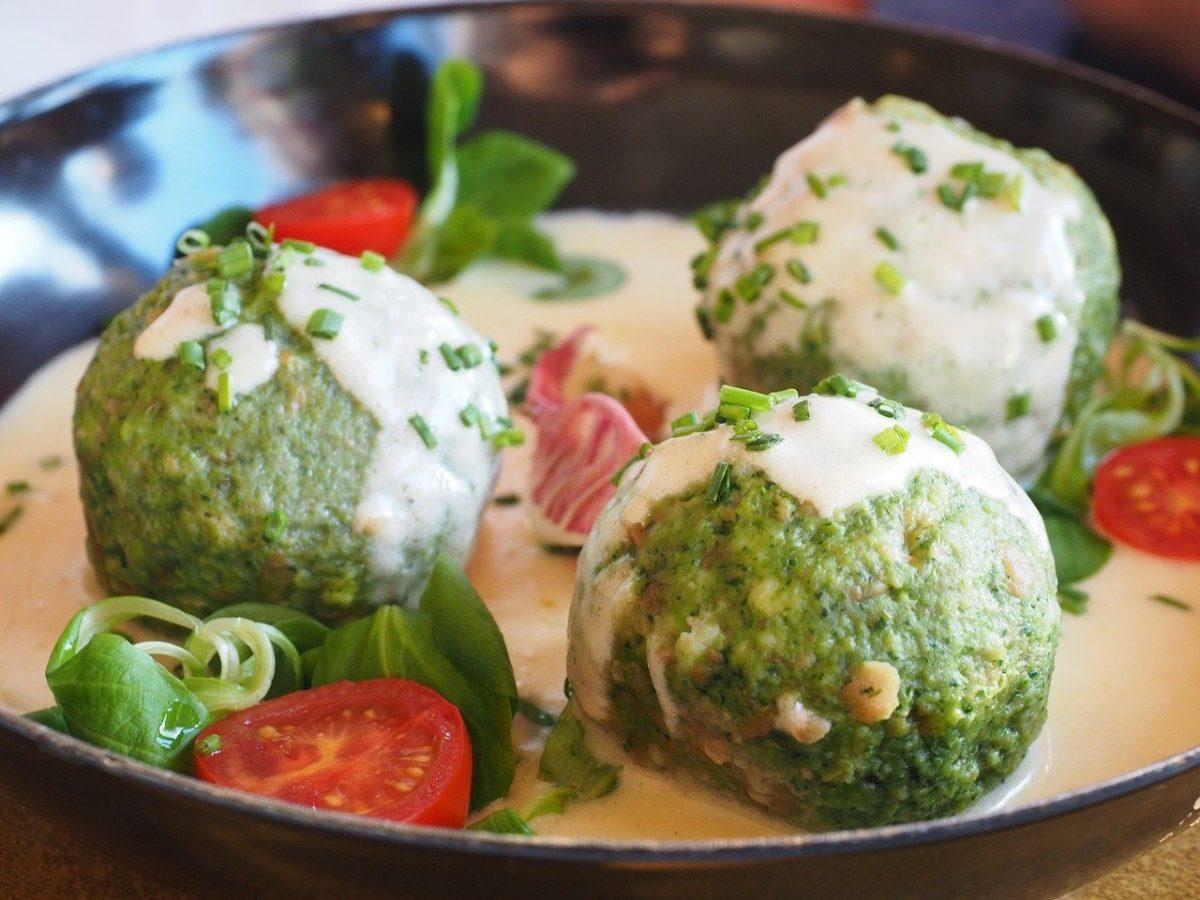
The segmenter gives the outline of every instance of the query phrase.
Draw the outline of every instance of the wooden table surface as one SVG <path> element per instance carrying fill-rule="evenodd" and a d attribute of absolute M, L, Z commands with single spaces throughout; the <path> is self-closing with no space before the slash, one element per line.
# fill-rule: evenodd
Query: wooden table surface
<path fill-rule="evenodd" d="M 183 878 L 168 884 L 137 873 L 126 859 L 113 858 L 91 847 L 72 845 L 65 833 L 41 820 L 36 809 L 23 808 L 0 795 L 0 898 L 7 900 L 86 897 L 90 900 L 141 900 L 145 898 L 169 898 L 173 900 L 199 900 L 211 895 L 201 887 L 183 883 Z M 1133 861 L 1095 883 L 1070 895 L 1071 900 L 1189 900 L 1200 897 L 1200 828 L 1196 828 Z M 130 848 L 130 860 L 136 852 Z"/>

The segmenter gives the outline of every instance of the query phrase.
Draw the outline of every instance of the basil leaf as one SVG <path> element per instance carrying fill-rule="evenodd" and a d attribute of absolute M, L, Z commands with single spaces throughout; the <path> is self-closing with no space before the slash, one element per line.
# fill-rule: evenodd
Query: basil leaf
<path fill-rule="evenodd" d="M 556 786 L 537 795 L 521 810 L 522 817 L 526 820 L 531 820 L 545 815 L 560 814 L 564 811 L 566 804 L 578 796 L 574 788 L 567 786 Z"/>
<path fill-rule="evenodd" d="M 512 132 L 496 130 L 485 132 L 461 144 L 458 149 L 459 183 L 459 202 L 476 205 L 485 215 L 494 218 L 508 217 L 528 219 L 551 206 L 575 175 L 575 164 L 566 156 L 540 143 Z"/>
<path fill-rule="evenodd" d="M 560 273 L 563 264 L 551 238 L 529 223 L 517 220 L 500 221 L 492 252 L 495 257 L 513 262 L 525 263 L 534 267 Z"/>
<path fill-rule="evenodd" d="M 532 836 L 536 834 L 521 815 L 511 808 L 506 807 L 497 810 L 480 820 L 468 826 L 467 830 L 480 831 L 501 834 Z"/>
<path fill-rule="evenodd" d="M 600 763 L 587 747 L 585 727 L 575 716 L 569 705 L 563 712 L 548 736 L 539 765 L 538 777 L 544 781 L 573 788 L 577 791 L 580 799 L 589 800 L 605 796 L 617 788 L 621 766 Z"/>
<path fill-rule="evenodd" d="M 47 673 L 47 679 L 69 733 L 90 743 L 162 768 L 183 769 L 188 765 L 193 738 L 209 722 L 208 710 L 184 683 L 119 635 L 105 633 L 96 635 L 80 650 Z"/>
<path fill-rule="evenodd" d="M 429 617 L 437 647 L 475 685 L 516 702 L 517 690 L 512 666 L 503 636 L 494 619 L 460 566 L 444 554 L 439 554 L 420 602 L 420 610 Z"/>
<path fill-rule="evenodd" d="M 330 631 L 327 626 L 302 611 L 278 605 L 252 602 L 245 602 L 231 605 L 218 610 L 208 617 L 207 621 L 227 617 L 239 617 L 274 626 L 293 644 L 297 652 L 301 654 L 323 645 Z M 306 679 L 302 668 L 297 669 L 290 655 L 275 647 L 276 672 L 266 698 L 273 698 L 304 688 Z"/>
<path fill-rule="evenodd" d="M 436 247 L 432 254 L 426 281 L 435 284 L 451 279 L 474 261 L 490 252 L 496 240 L 498 225 L 474 206 L 460 205 L 455 207 L 437 234 Z"/>
<path fill-rule="evenodd" d="M 1061 609 L 1065 612 L 1075 615 L 1081 615 L 1085 612 L 1089 597 L 1087 593 L 1069 585 L 1061 585 L 1058 592 L 1058 598 Z"/>
<path fill-rule="evenodd" d="M 1101 569 L 1111 557 L 1114 548 L 1108 541 L 1094 533 L 1078 519 L 1060 514 L 1044 514 L 1043 516 L 1054 559 L 1060 587 L 1086 579 Z"/>
<path fill-rule="evenodd" d="M 425 614 L 385 605 L 369 617 L 344 625 L 331 632 L 318 658 L 312 678 L 314 686 L 345 680 L 357 681 L 378 678 L 401 678 L 417 682 L 434 690 L 460 710 L 472 744 L 473 765 L 471 805 L 474 810 L 506 794 L 511 785 L 515 769 L 515 758 L 511 744 L 511 707 L 506 697 L 480 689 L 473 685 L 438 648 L 430 620 Z"/>
<path fill-rule="evenodd" d="M 560 284 L 547 287 L 535 291 L 534 298 L 545 301 L 553 301 L 586 299 L 616 290 L 624 283 L 625 275 L 620 267 L 609 261 L 592 257 L 575 256 L 562 258 L 562 270 L 563 278 Z"/>
<path fill-rule="evenodd" d="M 57 706 L 53 706 L 25 714 L 25 718 L 60 732 L 69 734 L 66 722 L 61 710 Z"/>

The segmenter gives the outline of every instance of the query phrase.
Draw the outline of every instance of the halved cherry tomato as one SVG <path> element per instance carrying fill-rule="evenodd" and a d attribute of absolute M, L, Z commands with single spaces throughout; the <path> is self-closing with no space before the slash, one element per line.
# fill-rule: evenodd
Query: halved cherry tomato
<path fill-rule="evenodd" d="M 204 730 L 196 740 L 194 759 L 196 775 L 207 781 L 303 805 L 404 822 L 461 829 L 467 816 L 472 772 L 471 750 L 460 711 L 434 691 L 414 682 L 398 679 L 378 679 L 358 682 L 345 681 L 282 696 L 238 712 Z"/>
<path fill-rule="evenodd" d="M 1200 560 L 1200 437 L 1172 436 L 1132 445 L 1113 452 L 1098 467 L 1094 481 L 1092 507 L 1094 521 L 1106 533 L 1117 540 L 1158 556 L 1187 560 Z"/>
<path fill-rule="evenodd" d="M 277 240 L 288 238 L 310 241 L 320 246 L 351 255 L 358 255 L 367 250 L 389 256 L 398 250 L 412 223 L 417 203 L 417 193 L 410 183 L 396 179 L 365 179 L 337 183 L 312 193 L 265 206 L 254 215 L 254 220 L 265 226 L 274 225 Z"/>

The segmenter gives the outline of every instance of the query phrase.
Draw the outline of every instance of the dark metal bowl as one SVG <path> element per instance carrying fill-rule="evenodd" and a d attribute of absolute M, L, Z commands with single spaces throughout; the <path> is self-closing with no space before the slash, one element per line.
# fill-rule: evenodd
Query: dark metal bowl
<path fill-rule="evenodd" d="M 1041 145 L 1076 166 L 1097 192 L 1119 235 L 1130 307 L 1153 324 L 1195 332 L 1200 314 L 1200 117 L 1153 95 L 1076 67 L 982 43 L 892 25 L 764 11 L 675 4 L 489 3 L 305 22 L 192 42 L 104 66 L 0 106 L 0 401 L 52 355 L 83 339 L 157 277 L 181 228 L 230 203 L 256 204 L 340 176 L 393 171 L 420 181 L 422 104 L 428 69 L 442 56 L 468 54 L 487 69 L 486 119 L 539 137 L 573 155 L 581 170 L 566 205 L 684 210 L 743 190 L 781 152 L 849 96 L 909 94 L 1021 144 Z M 512 839 L 398 827 L 266 801 L 151 769 L 5 714 L 0 715 L 0 786 L 70 828 L 79 839 L 123 848 L 122 857 L 157 873 L 312 894 L 526 894 L 705 896 L 806 894 L 823 897 L 1052 896 L 1089 880 L 1200 817 L 1200 748 L 1113 781 L 1013 812 L 855 832 L 695 844 Z"/>

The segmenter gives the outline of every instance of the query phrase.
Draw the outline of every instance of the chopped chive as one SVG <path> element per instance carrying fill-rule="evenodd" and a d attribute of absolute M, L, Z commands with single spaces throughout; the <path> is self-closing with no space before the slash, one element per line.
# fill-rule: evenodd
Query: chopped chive
<path fill-rule="evenodd" d="M 1006 405 L 1006 421 L 1010 422 L 1025 416 L 1030 412 L 1032 402 L 1032 398 L 1030 392 L 1026 391 L 1014 395 L 1008 398 Z"/>
<path fill-rule="evenodd" d="M 887 455 L 898 455 L 905 451 L 910 433 L 900 425 L 894 425 L 876 434 L 873 438 L 873 442 Z"/>
<path fill-rule="evenodd" d="M 1056 320 L 1053 314 L 1047 314 L 1038 318 L 1036 322 L 1036 326 L 1040 339 L 1044 342 L 1049 343 L 1056 339 L 1058 331 Z"/>
<path fill-rule="evenodd" d="M 831 188 L 845 185 L 849 183 L 848 176 L 844 173 L 839 172 L 829 175 L 826 179 L 826 186 Z"/>
<path fill-rule="evenodd" d="M 374 272 L 381 271 L 385 264 L 386 260 L 381 254 L 370 250 L 364 250 L 360 256 L 360 262 L 363 268 L 369 271 Z"/>
<path fill-rule="evenodd" d="M 281 510 L 274 510 L 267 517 L 264 525 L 263 534 L 264 540 L 270 543 L 275 543 L 281 540 L 285 534 L 289 523 L 287 515 Z"/>
<path fill-rule="evenodd" d="M 953 165 L 950 171 L 950 175 L 954 178 L 967 181 L 980 177 L 984 170 L 984 164 L 980 161 L 974 161 L 972 162 L 961 162 Z"/>
<path fill-rule="evenodd" d="M 944 206 L 956 211 L 961 212 L 965 203 L 965 191 L 962 198 L 950 183 L 942 183 L 937 186 L 937 195 Z"/>
<path fill-rule="evenodd" d="M 448 368 L 454 371 L 460 370 L 463 366 L 462 360 L 454 350 L 447 342 L 442 342 L 438 348 Z"/>
<path fill-rule="evenodd" d="M 1058 598 L 1060 606 L 1064 612 L 1076 615 L 1082 615 L 1085 611 L 1089 597 L 1087 593 L 1076 587 L 1069 585 L 1059 585 L 1058 592 Z"/>
<path fill-rule="evenodd" d="M 758 432 L 751 433 L 735 435 L 733 439 L 742 441 L 748 451 L 760 452 L 782 442 L 784 437 L 776 433 Z"/>
<path fill-rule="evenodd" d="M 204 371 L 206 367 L 204 347 L 197 341 L 185 341 L 179 345 L 178 354 L 180 361 L 187 367 L 200 371 Z"/>
<path fill-rule="evenodd" d="M 686 413 L 672 420 L 670 424 L 672 430 L 679 428 L 700 424 L 700 418 L 695 410 L 691 410 Z"/>
<path fill-rule="evenodd" d="M 965 442 L 958 436 L 951 432 L 947 426 L 941 425 L 933 428 L 930 433 L 931 437 L 948 447 L 957 455 L 961 454 L 965 449 Z"/>
<path fill-rule="evenodd" d="M 693 285 L 698 290 L 704 290 L 708 285 L 708 277 L 716 257 L 717 247 L 713 246 L 693 257 L 690 264 L 693 274 Z"/>
<path fill-rule="evenodd" d="M 443 296 L 438 296 L 438 300 L 448 311 L 457 316 L 460 315 L 459 310 L 455 303 L 451 300 Z"/>
<path fill-rule="evenodd" d="M 1154 594 L 1149 598 L 1154 601 L 1170 607 L 1184 611 L 1189 611 L 1192 609 L 1191 605 L 1185 602 L 1169 596 L 1161 594 Z"/>
<path fill-rule="evenodd" d="M 286 283 L 285 278 L 285 273 L 281 270 L 275 270 L 268 273 L 264 279 L 264 286 L 269 293 L 276 296 L 282 293 Z"/>
<path fill-rule="evenodd" d="M 218 752 L 222 747 L 222 739 L 220 734 L 213 733 L 205 736 L 195 743 L 195 749 L 201 755 L 206 756 L 210 756 Z"/>
<path fill-rule="evenodd" d="M 1000 196 L 1005 187 L 1007 180 L 1007 176 L 1002 172 L 984 172 L 979 175 L 977 179 L 978 188 L 980 196 L 987 198 L 993 198 Z"/>
<path fill-rule="evenodd" d="M 807 309 L 807 305 L 800 297 L 788 290 L 780 288 L 779 297 L 783 302 L 792 307 L 799 310 L 803 310 Z"/>
<path fill-rule="evenodd" d="M 0 535 L 4 534 L 11 528 L 24 512 L 24 507 L 18 504 L 2 515 L 0 515 Z"/>
<path fill-rule="evenodd" d="M 840 373 L 836 373 L 823 379 L 813 389 L 813 393 L 824 395 L 852 398 L 856 397 L 859 392 L 870 387 L 860 382 L 855 381 Z"/>
<path fill-rule="evenodd" d="M 723 384 L 719 390 L 719 399 L 721 404 L 732 404 L 752 410 L 763 411 L 770 409 L 772 405 L 770 395 L 760 392 Z"/>
<path fill-rule="evenodd" d="M 312 313 L 306 325 L 306 332 L 313 337 L 325 339 L 334 339 L 338 334 L 342 326 L 344 319 L 340 313 L 326 308 L 319 308 Z"/>
<path fill-rule="evenodd" d="M 805 179 L 811 192 L 819 199 L 825 199 L 827 195 L 826 185 L 821 180 L 815 173 L 810 172 L 806 174 Z"/>
<path fill-rule="evenodd" d="M 800 260 L 793 258 L 786 263 L 786 270 L 798 283 L 805 284 L 810 283 L 812 279 L 811 273 L 807 266 Z"/>
<path fill-rule="evenodd" d="M 653 451 L 653 445 L 648 442 L 643 442 L 635 453 L 619 467 L 617 471 L 610 478 L 611 483 L 615 486 L 619 486 L 622 479 L 627 470 L 635 463 L 646 458 Z"/>
<path fill-rule="evenodd" d="M 789 388 L 769 393 L 768 397 L 772 408 L 780 404 L 799 396 L 798 390 L 794 388 Z"/>
<path fill-rule="evenodd" d="M 811 417 L 811 413 L 809 404 L 809 400 L 807 398 L 799 400 L 792 408 L 794 422 L 800 422 L 809 421 Z"/>
<path fill-rule="evenodd" d="M 731 468 L 728 462 L 720 461 L 716 465 L 712 474 L 707 491 L 707 499 L 710 505 L 718 505 L 725 502 L 731 491 L 730 474 Z"/>
<path fill-rule="evenodd" d="M 468 369 L 476 367 L 484 361 L 484 357 L 483 353 L 477 345 L 471 344 L 467 344 L 456 349 L 455 354 L 461 362 L 463 367 Z"/>
<path fill-rule="evenodd" d="M 761 239 L 754 244 L 755 253 L 760 253 L 777 243 L 787 238 L 791 232 L 791 228 L 783 228 Z"/>
<path fill-rule="evenodd" d="M 425 348 L 420 349 L 418 355 L 419 361 L 423 366 L 429 362 L 430 357 L 429 353 Z"/>
<path fill-rule="evenodd" d="M 738 422 L 749 418 L 751 410 L 746 406 L 729 403 L 722 403 L 717 408 L 716 413 L 718 420 L 730 423 Z"/>
<path fill-rule="evenodd" d="M 237 279 L 243 277 L 252 270 L 254 263 L 253 251 L 250 244 L 245 241 L 239 240 L 223 248 L 218 255 L 217 266 L 220 275 L 229 279 Z"/>
<path fill-rule="evenodd" d="M 426 447 L 431 450 L 437 446 L 437 441 L 432 431 L 422 416 L 418 414 L 414 414 L 413 416 L 409 417 L 408 422 L 417 433 Z"/>
<path fill-rule="evenodd" d="M 303 264 L 308 267 L 323 267 L 325 264 L 324 260 L 314 256 L 311 256 L 304 259 Z"/>
<path fill-rule="evenodd" d="M 234 399 L 231 384 L 229 372 L 220 372 L 218 376 L 217 399 L 218 411 L 224 413 L 231 411 L 234 405 Z"/>
<path fill-rule="evenodd" d="M 726 323 L 730 321 L 735 310 L 736 302 L 733 292 L 726 288 L 721 290 L 714 305 L 713 317 L 717 322 Z"/>
<path fill-rule="evenodd" d="M 883 290 L 892 295 L 899 295 L 904 289 L 906 282 L 905 276 L 890 262 L 884 261 L 878 264 L 874 271 L 874 279 Z"/>
<path fill-rule="evenodd" d="M 712 341 L 715 335 L 710 315 L 707 309 L 698 305 L 695 310 L 695 314 L 698 325 L 705 340 Z"/>
<path fill-rule="evenodd" d="M 1022 174 L 1019 173 L 1008 180 L 1003 192 L 1004 199 L 1014 211 L 1020 212 L 1023 206 L 1024 186 L 1024 179 Z"/>
<path fill-rule="evenodd" d="M 219 347 L 211 353 L 211 359 L 213 363 L 219 370 L 224 371 L 228 369 L 233 360 L 232 356 L 227 349 L 223 347 Z"/>
<path fill-rule="evenodd" d="M 186 257 L 210 247 L 211 242 L 209 234 L 201 229 L 193 228 L 185 231 L 179 238 L 176 245 L 177 252 Z"/>
<path fill-rule="evenodd" d="M 358 294 L 343 288 L 327 283 L 323 282 L 318 284 L 318 288 L 334 293 L 352 301 L 357 301 L 361 298 Z"/>
<path fill-rule="evenodd" d="M 472 427 L 481 421 L 482 415 L 478 408 L 473 404 L 468 404 L 460 413 L 460 420 L 465 427 Z"/>
<path fill-rule="evenodd" d="M 819 222 L 806 220 L 797 223 L 790 229 L 789 236 L 791 243 L 798 245 L 806 245 L 814 243 L 819 238 L 820 230 Z"/>
<path fill-rule="evenodd" d="M 63 457 L 59 455 L 50 455 L 41 458 L 38 462 L 39 468 L 44 471 L 52 471 L 61 467 L 63 463 Z"/>
<path fill-rule="evenodd" d="M 316 245 L 312 242 L 289 238 L 282 241 L 282 247 L 291 249 L 302 254 L 311 254 L 315 249 Z"/>
<path fill-rule="evenodd" d="M 744 222 L 744 226 L 747 231 L 755 231 L 762 225 L 764 218 L 760 212 L 753 211 L 746 215 Z"/>
<path fill-rule="evenodd" d="M 868 405 L 883 417 L 898 420 L 903 418 L 905 414 L 905 407 L 898 401 L 892 399 L 881 397 L 877 397 L 870 401 Z"/>
<path fill-rule="evenodd" d="M 6 490 L 9 495 L 17 495 L 29 493 L 32 489 L 29 481 L 25 480 L 9 481 L 6 486 Z"/>
<path fill-rule="evenodd" d="M 889 249 L 893 251 L 897 251 L 901 248 L 899 242 L 893 234 L 886 227 L 878 227 L 874 233 L 877 239 Z"/>
<path fill-rule="evenodd" d="M 904 142 L 898 142 L 891 147 L 892 152 L 904 160 L 914 174 L 920 174 L 928 170 L 928 159 L 923 150 Z"/>
<path fill-rule="evenodd" d="M 774 279 L 776 272 L 775 268 L 767 263 L 760 263 L 740 277 L 735 284 L 736 293 L 747 303 L 752 303 L 758 300 L 764 288 Z"/>
<path fill-rule="evenodd" d="M 219 278 L 211 278 L 207 284 L 207 290 L 210 300 L 211 315 L 215 323 L 222 327 L 229 327 L 237 322 L 242 312 L 242 305 L 235 289 L 231 287 L 225 279 Z"/>
<path fill-rule="evenodd" d="M 492 498 L 492 503 L 497 506 L 514 506 L 520 504 L 520 496 L 514 493 L 497 495 Z"/>
<path fill-rule="evenodd" d="M 525 432 L 519 428 L 507 427 L 491 436 L 491 440 L 494 447 L 499 448 L 524 445 L 525 440 Z"/>
<path fill-rule="evenodd" d="M 274 233 L 275 229 L 273 224 L 268 228 L 257 222 L 252 221 L 246 224 L 245 234 L 247 241 L 256 255 L 265 255 L 271 248 L 274 242 Z"/>
<path fill-rule="evenodd" d="M 747 417 L 735 422 L 731 423 L 735 436 L 744 436 L 749 432 L 755 432 L 759 430 L 757 423 L 751 418 Z"/>

